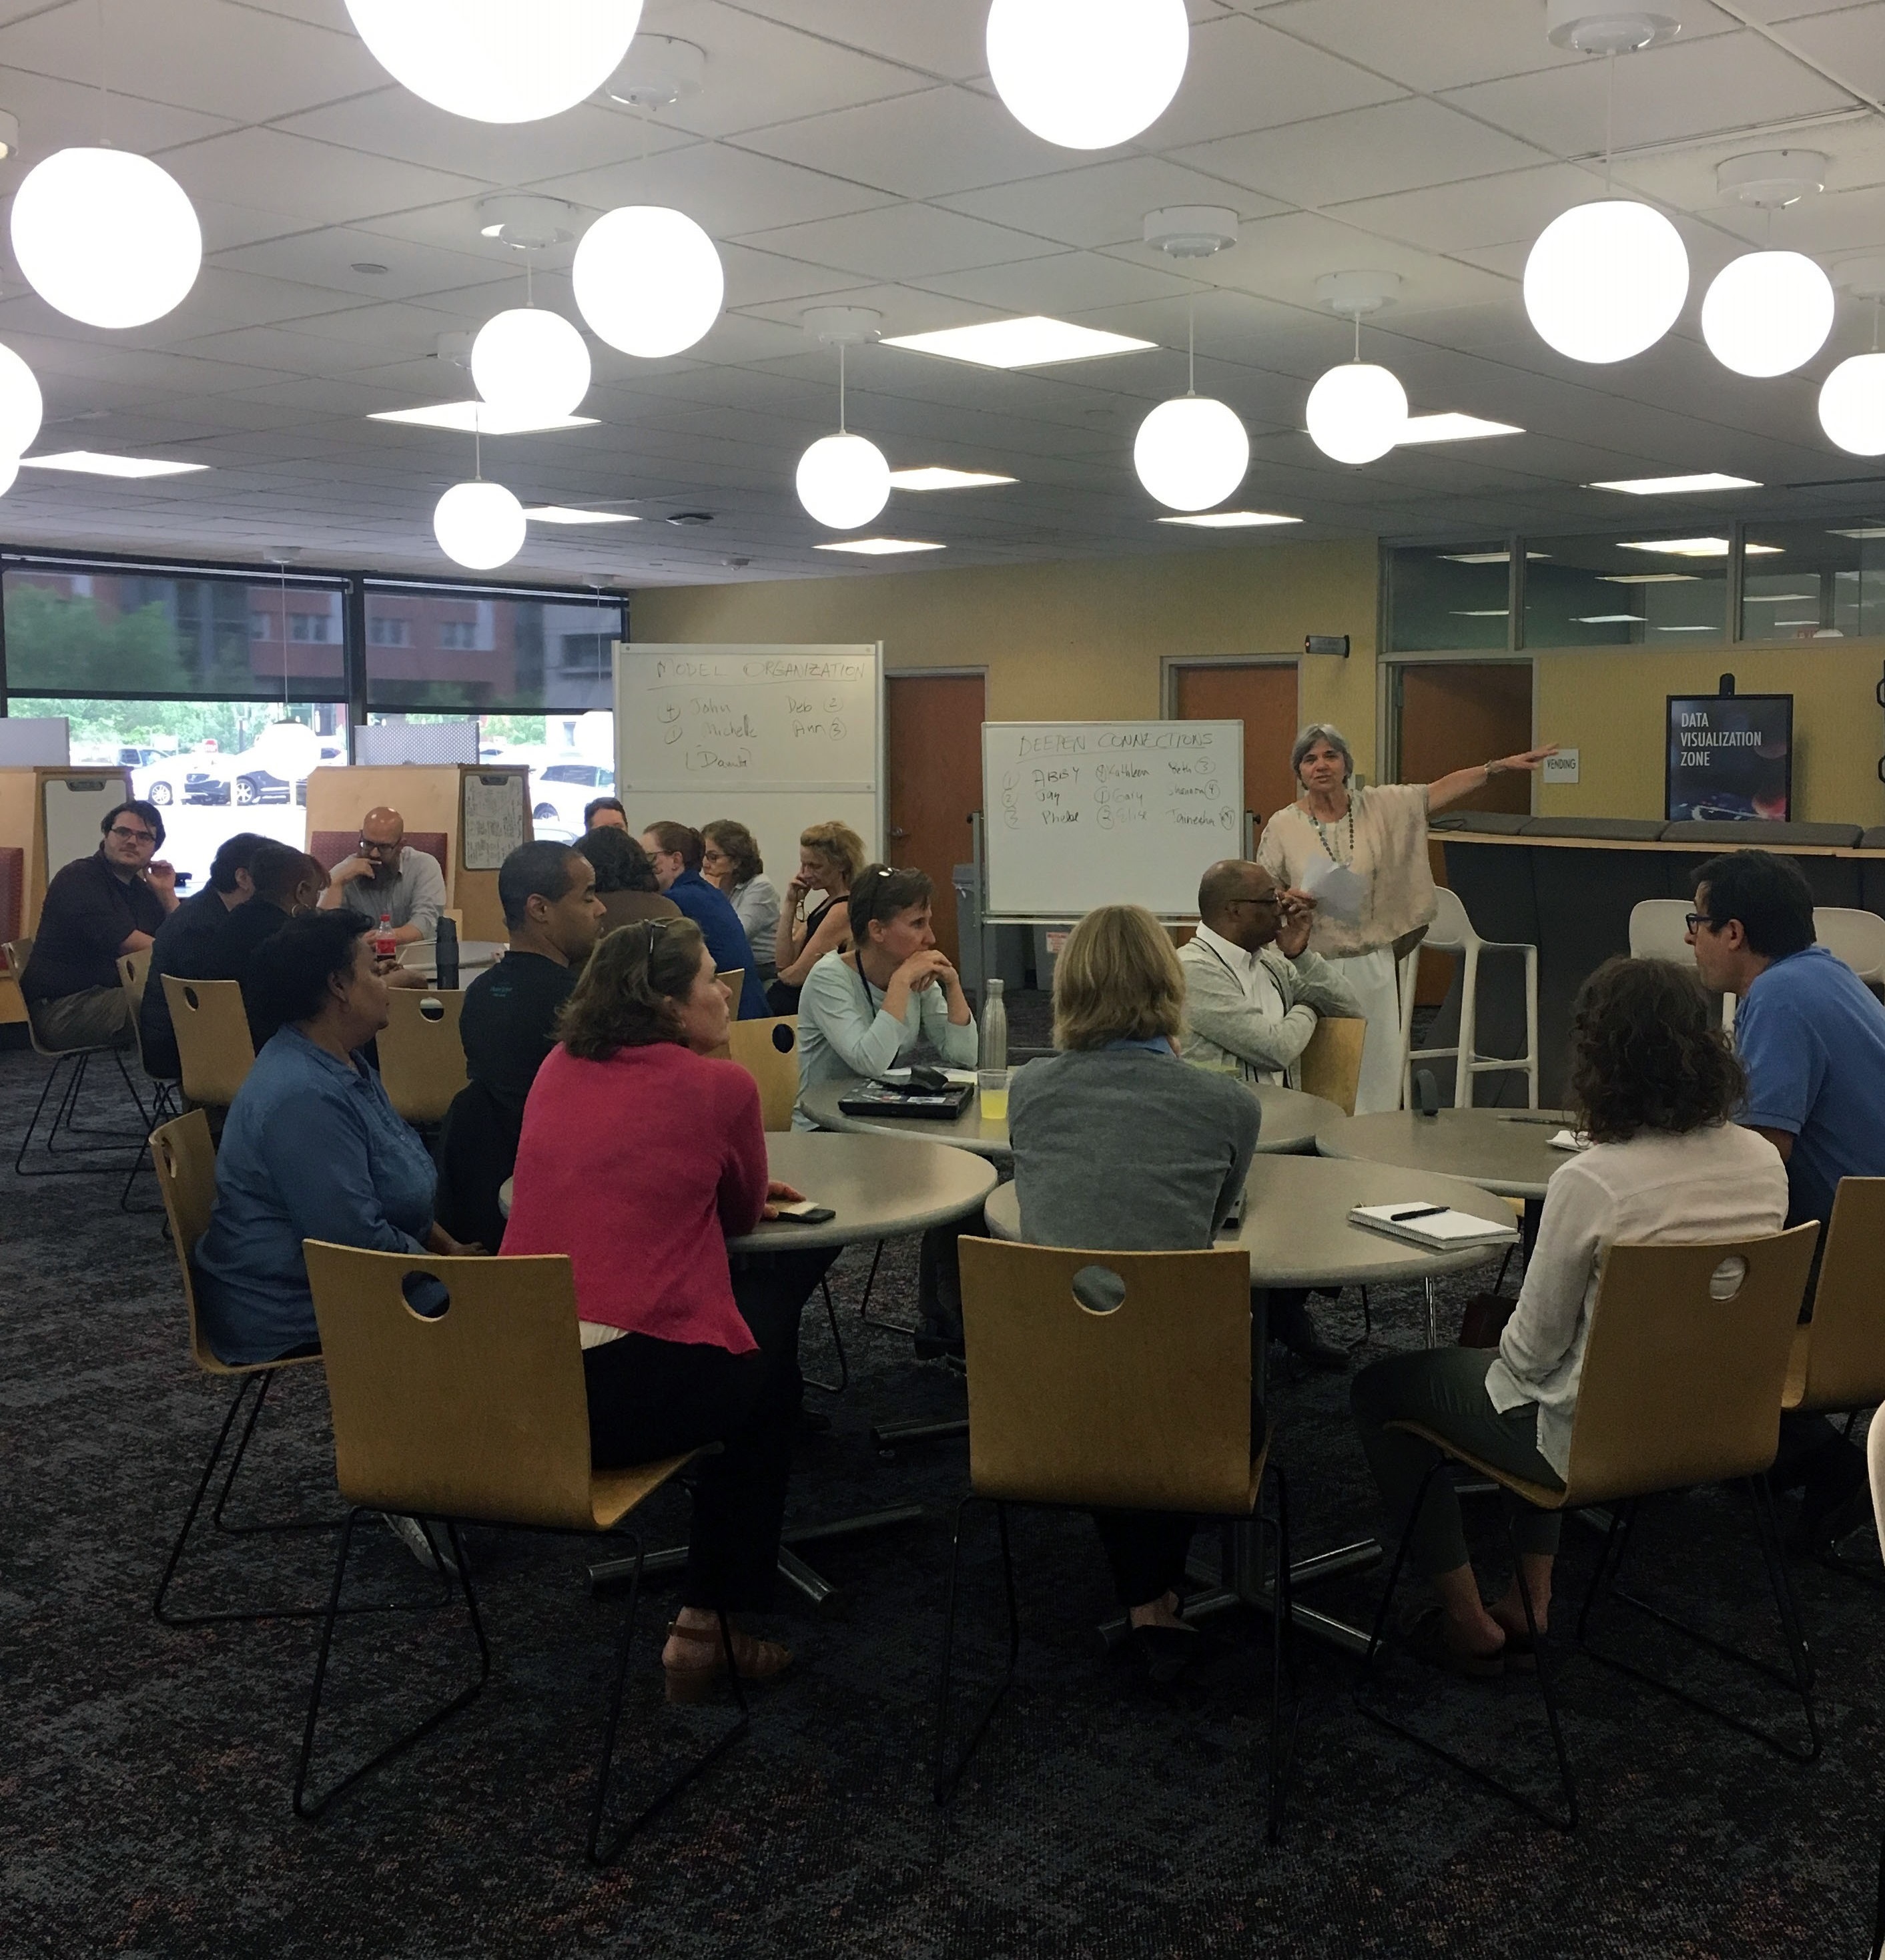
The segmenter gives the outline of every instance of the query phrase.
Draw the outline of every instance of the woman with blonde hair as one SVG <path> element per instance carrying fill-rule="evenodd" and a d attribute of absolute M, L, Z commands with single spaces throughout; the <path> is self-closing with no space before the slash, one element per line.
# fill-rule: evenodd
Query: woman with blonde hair
<path fill-rule="evenodd" d="M 841 821 L 830 820 L 810 825 L 801 833 L 799 870 L 784 892 L 776 941 L 777 978 L 768 988 L 768 998 L 774 1015 L 798 1013 L 800 993 L 813 967 L 828 953 L 847 950 L 850 941 L 847 905 L 853 886 L 869 856 L 862 838 Z M 804 913 L 806 899 L 814 891 L 823 893 L 820 903 Z"/>
<path fill-rule="evenodd" d="M 1054 972 L 1054 1055 L 1017 1071 L 1010 1091 L 1010 1131 L 1023 1236 L 1035 1244 L 1124 1251 L 1206 1250 L 1241 1191 L 1257 1141 L 1260 1111 L 1254 1096 L 1238 1080 L 1184 1065 L 1178 1058 L 1185 995 L 1184 978 L 1167 932 L 1147 910 L 1117 904 L 1089 912 L 1070 933 Z M 1094 1517 L 1138 1647 L 1154 1680 L 1168 1681 L 1190 1662 L 1198 1640 L 1177 1612 L 1194 1518 L 1178 1514 L 1098 1511 Z M 1263 1410 L 1252 1397 L 1252 1446 L 1267 1433 Z"/>

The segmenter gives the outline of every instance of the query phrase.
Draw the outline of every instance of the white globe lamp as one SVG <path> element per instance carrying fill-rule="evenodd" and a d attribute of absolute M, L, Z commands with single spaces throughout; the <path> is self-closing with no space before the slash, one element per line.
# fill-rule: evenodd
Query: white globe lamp
<path fill-rule="evenodd" d="M 1173 510 L 1199 511 L 1220 503 L 1237 490 L 1248 469 L 1251 449 L 1247 433 L 1237 415 L 1225 404 L 1211 399 L 1189 396 L 1167 401 L 1153 409 L 1140 425 L 1133 457 L 1141 485 L 1158 501 Z"/>
<path fill-rule="evenodd" d="M 496 483 L 479 480 L 456 484 L 443 494 L 434 510 L 434 529 L 438 543 L 448 558 L 468 570 L 491 570 L 509 562 L 523 546 L 527 523 L 520 502 L 507 488 Z"/>
<path fill-rule="evenodd" d="M 1072 149 L 1097 150 L 1124 143 L 1147 128 L 1168 106 L 1182 81 L 1188 57 L 1190 26 L 1184 0 L 993 0 L 988 17 L 986 43 L 991 77 L 1006 107 L 1025 127 L 1049 142 Z"/>
<path fill-rule="evenodd" d="M 853 530 L 872 521 L 885 507 L 891 488 L 888 466 L 881 451 L 866 438 L 844 432 L 819 439 L 803 454 L 796 469 L 796 485 L 801 504 L 816 521 L 832 530 Z"/>
<path fill-rule="evenodd" d="M 1819 395 L 1818 411 L 1821 425 L 1831 441 L 1848 453 L 1868 457 L 1885 454 L 1885 352 L 1874 352 L 1850 357 L 1839 363 L 1826 377 Z"/>
<path fill-rule="evenodd" d="M 13 487 L 19 473 L 19 461 L 11 456 L 0 457 L 0 497 L 3 495 Z"/>
<path fill-rule="evenodd" d="M 588 346 L 574 325 L 556 313 L 528 307 L 507 310 L 494 316 L 479 330 L 472 343 L 470 373 L 484 402 L 520 421 L 549 422 L 574 415 L 589 390 L 593 372 Z"/>
<path fill-rule="evenodd" d="M 40 298 L 66 316 L 94 327 L 122 329 L 147 324 L 171 312 L 191 291 L 200 269 L 203 240 L 196 213 L 180 185 L 156 163 L 133 153 L 100 148 L 69 148 L 46 158 L 28 173 L 14 196 L 11 221 L 11 243 L 21 271 Z"/>
<path fill-rule="evenodd" d="M 1772 377 L 1797 369 L 1819 351 L 1830 331 L 1836 309 L 1833 288 L 1824 270 L 1805 255 L 1788 250 L 1765 250 L 1746 253 L 1730 262 L 1712 282 L 1705 298 L 1700 317 L 1704 339 L 1718 361 L 1737 374 L 1755 378 Z"/>
<path fill-rule="evenodd" d="M 699 225 L 681 212 L 660 206 L 633 205 L 609 211 L 590 227 L 578 244 L 571 268 L 574 296 L 583 318 L 602 340 L 620 351 L 643 358 L 659 358 L 681 352 L 700 341 L 718 318 L 724 301 L 724 272 L 714 242 Z"/>
<path fill-rule="evenodd" d="M 395 79 L 423 100 L 458 116 L 491 123 L 517 123 L 543 119 L 572 107 L 599 88 L 625 59 L 639 22 L 642 0 L 345 0 L 355 27 L 370 51 Z"/>
<path fill-rule="evenodd" d="M 1534 243 L 1525 266 L 1523 291 L 1527 313 L 1542 339 L 1568 358 L 1591 364 L 1612 364 L 1645 351 L 1667 332 L 1680 313 L 1689 288 L 1689 261 L 1680 234 L 1667 218 L 1647 205 L 1626 199 L 1606 199 L 1575 207 L 1551 221 Z"/>
<path fill-rule="evenodd" d="M 0 458 L 17 460 L 31 446 L 40 432 L 43 414 L 43 395 L 33 371 L 23 358 L 11 348 L 0 343 Z"/>
<path fill-rule="evenodd" d="M 1318 449 L 1334 460 L 1354 466 L 1373 462 L 1393 449 L 1404 432 L 1409 406 L 1404 388 L 1391 371 L 1377 364 L 1356 361 L 1333 368 L 1323 375 L 1311 391 L 1307 406 L 1308 431 Z"/>

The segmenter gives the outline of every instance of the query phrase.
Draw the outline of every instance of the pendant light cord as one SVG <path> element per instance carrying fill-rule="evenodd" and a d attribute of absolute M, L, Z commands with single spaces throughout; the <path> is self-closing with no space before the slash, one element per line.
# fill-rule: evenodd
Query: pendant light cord
<path fill-rule="evenodd" d="M 475 449 L 475 480 L 482 482 L 482 404 L 475 409 L 473 418 Z"/>
<path fill-rule="evenodd" d="M 1606 56 L 1605 189 L 1606 198 L 1613 196 L 1614 103 L 1614 84 L 1616 54 L 1613 51 Z"/>
<path fill-rule="evenodd" d="M 1195 298 L 1187 303 L 1187 396 L 1195 396 Z"/>
<path fill-rule="evenodd" d="M 847 433 L 845 415 L 846 409 L 846 379 L 845 343 L 841 340 L 838 343 L 840 361 L 840 426 L 839 434 L 842 435 Z"/>
<path fill-rule="evenodd" d="M 290 693 L 288 620 L 286 581 L 286 559 L 277 561 L 279 578 L 283 648 L 284 720 L 291 718 L 288 712 Z"/>
<path fill-rule="evenodd" d="M 533 262 L 529 253 L 526 250 L 526 308 L 534 308 L 533 288 Z"/>
<path fill-rule="evenodd" d="M 1361 361 L 1360 332 L 1362 317 L 1361 313 L 1358 309 L 1353 315 L 1354 329 L 1354 350 L 1353 357 L 1354 362 L 1358 364 Z"/>
<path fill-rule="evenodd" d="M 100 147 L 109 147 L 110 101 L 108 49 L 109 46 L 106 15 L 106 0 L 97 0 L 97 18 L 100 83 Z"/>

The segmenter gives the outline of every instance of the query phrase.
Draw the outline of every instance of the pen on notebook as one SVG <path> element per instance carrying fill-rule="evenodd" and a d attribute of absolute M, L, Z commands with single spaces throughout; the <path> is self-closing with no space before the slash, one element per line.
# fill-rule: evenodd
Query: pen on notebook
<path fill-rule="evenodd" d="M 1402 1222 L 1425 1217 L 1442 1215 L 1448 1208 L 1435 1205 L 1426 1205 L 1393 1212 L 1388 1214 L 1388 1222 Z"/>

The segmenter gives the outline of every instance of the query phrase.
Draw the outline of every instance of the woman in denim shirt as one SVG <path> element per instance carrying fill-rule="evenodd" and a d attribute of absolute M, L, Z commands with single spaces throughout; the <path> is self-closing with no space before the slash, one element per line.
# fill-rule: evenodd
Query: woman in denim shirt
<path fill-rule="evenodd" d="M 467 1252 L 434 1222 L 434 1166 L 422 1141 L 394 1109 L 363 1049 L 388 1023 L 387 982 L 377 971 L 364 916 L 340 908 L 290 921 L 256 953 L 251 972 L 283 1023 L 263 1047 L 230 1110 L 217 1157 L 216 1197 L 209 1224 L 193 1254 L 200 1315 L 211 1348 L 227 1364 L 258 1363 L 318 1351 L 319 1340 L 302 1247 L 309 1238 L 376 1250 L 450 1254 Z"/>

